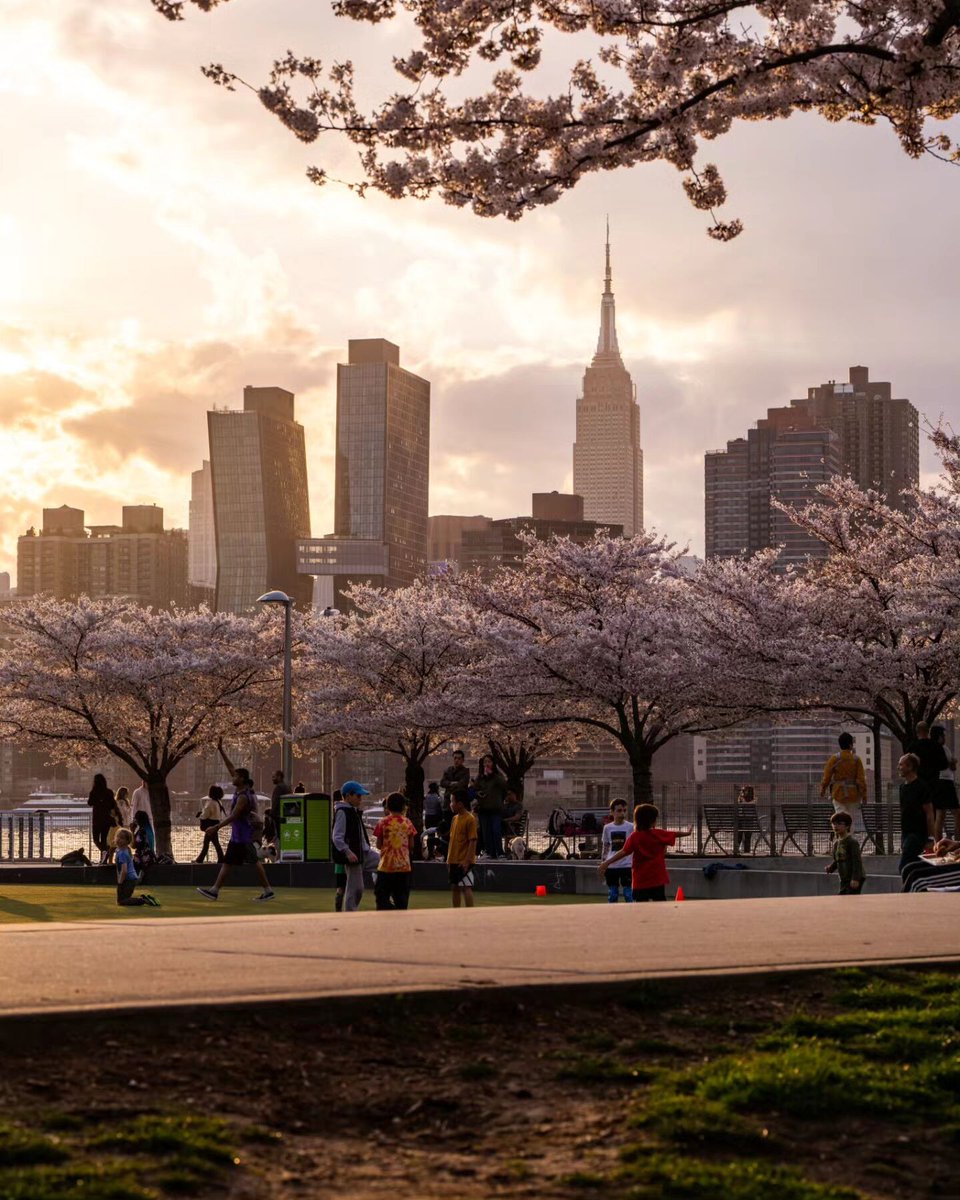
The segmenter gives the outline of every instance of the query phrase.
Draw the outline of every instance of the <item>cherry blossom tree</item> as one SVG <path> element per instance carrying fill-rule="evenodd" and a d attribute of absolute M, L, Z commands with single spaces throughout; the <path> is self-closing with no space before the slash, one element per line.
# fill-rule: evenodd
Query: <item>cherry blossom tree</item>
<path fill-rule="evenodd" d="M 350 592 L 352 611 L 338 618 L 315 619 L 304 626 L 305 651 L 300 669 L 309 673 L 299 738 L 319 740 L 325 749 L 376 751 L 400 757 L 404 765 L 405 788 L 412 820 L 422 829 L 424 762 L 460 733 L 449 697 L 459 693 L 463 675 L 470 670 L 469 653 L 455 622 L 448 620 L 454 598 L 443 588 L 430 581 L 420 581 L 403 590 L 392 591 L 359 585 Z"/>
<path fill-rule="evenodd" d="M 332 0 L 335 15 L 370 24 L 401 19 L 416 43 L 392 60 L 398 86 L 369 110 L 357 99 L 353 63 L 290 53 L 275 61 L 266 83 L 251 86 L 222 64 L 204 67 L 206 76 L 227 88 L 246 87 L 299 139 L 309 144 L 330 131 L 344 135 L 359 148 L 363 179 L 350 185 L 362 194 L 370 186 L 392 197 L 437 195 L 454 206 L 469 206 L 479 215 L 518 218 L 527 210 L 553 202 L 590 173 L 662 160 L 684 172 L 684 189 L 695 206 L 712 214 L 711 235 L 724 241 L 740 233 L 740 221 L 715 217 L 726 196 L 716 165 L 696 166 L 699 144 L 719 138 L 737 121 L 785 119 L 796 112 L 816 112 L 831 122 L 888 123 L 908 156 L 931 154 L 956 163 L 958 148 L 942 127 L 960 107 L 960 4 L 955 0 L 774 0 L 760 3 L 737 0 L 345 0 Z M 182 20 L 190 4 L 206 12 L 225 0 L 151 0 L 168 19 Z M 318 166 L 309 175 L 319 185 L 328 175 Z"/>
<path fill-rule="evenodd" d="M 646 534 L 629 539 L 600 536 L 583 546 L 562 538 L 543 543 L 528 535 L 526 558 L 515 568 L 505 568 L 491 581 L 462 575 L 457 586 L 486 619 L 479 631 L 487 643 L 486 672 L 499 680 L 499 694 L 506 714 L 515 702 L 527 704 L 527 726 L 564 726 L 614 740 L 622 747 L 630 762 L 636 801 L 651 799 L 653 753 L 677 736 L 728 728 L 753 710 L 727 687 L 722 656 L 704 639 L 695 638 L 698 616 L 694 591 L 676 568 L 676 556 L 663 541 Z"/>
<path fill-rule="evenodd" d="M 830 549 L 828 558 L 811 566 L 797 581 L 796 590 L 810 628 L 810 642 L 820 660 L 817 687 L 810 690 L 809 703 L 820 701 L 837 711 L 864 714 L 890 731 L 905 748 L 914 739 L 917 722 L 931 722 L 954 705 L 960 686 L 960 509 L 956 495 L 915 489 L 907 495 L 907 511 L 891 508 L 876 492 L 860 490 L 852 481 L 838 478 L 819 489 L 822 498 L 799 509 L 785 509 L 793 521 Z"/>
<path fill-rule="evenodd" d="M 267 614 L 247 618 L 199 610 L 145 610 L 123 599 L 60 601 L 41 597 L 12 604 L 4 610 L 5 639 L 0 651 L 0 716 L 4 735 L 46 751 L 52 760 L 89 763 L 105 750 L 132 769 L 148 785 L 159 851 L 170 854 L 170 799 L 167 780 L 172 769 L 199 748 L 214 748 L 220 739 L 275 737 L 277 720 L 274 712 L 279 685 L 276 642 Z"/>

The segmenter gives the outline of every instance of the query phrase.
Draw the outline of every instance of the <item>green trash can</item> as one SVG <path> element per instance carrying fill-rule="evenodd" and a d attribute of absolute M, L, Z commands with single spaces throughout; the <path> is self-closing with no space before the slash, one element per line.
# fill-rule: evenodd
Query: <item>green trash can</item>
<path fill-rule="evenodd" d="M 305 793 L 281 797 L 280 801 L 279 860 L 283 862 L 325 862 L 331 859 L 332 802 L 329 793 Z"/>

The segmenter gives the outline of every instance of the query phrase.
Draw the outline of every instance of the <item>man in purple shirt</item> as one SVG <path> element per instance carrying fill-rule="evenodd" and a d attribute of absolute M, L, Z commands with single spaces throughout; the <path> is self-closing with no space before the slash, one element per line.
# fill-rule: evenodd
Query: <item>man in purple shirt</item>
<path fill-rule="evenodd" d="M 230 837 L 219 874 L 212 888 L 196 888 L 200 894 L 211 900 L 217 901 L 221 889 L 234 866 L 251 865 L 255 866 L 263 891 L 254 900 L 265 901 L 274 899 L 275 894 L 269 883 L 263 864 L 259 859 L 253 825 L 259 822 L 256 806 L 256 796 L 249 773 L 245 768 L 235 768 L 233 781 L 235 789 L 229 813 L 223 821 L 206 831 L 206 837 L 212 837 L 222 828 L 230 825 Z"/>

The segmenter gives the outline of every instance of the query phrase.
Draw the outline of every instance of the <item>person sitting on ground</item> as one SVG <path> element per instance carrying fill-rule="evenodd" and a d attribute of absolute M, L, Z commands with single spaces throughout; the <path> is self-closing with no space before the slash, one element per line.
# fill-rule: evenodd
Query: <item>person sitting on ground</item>
<path fill-rule="evenodd" d="M 825 765 L 821 782 L 820 795 L 822 800 L 829 792 L 835 812 L 846 812 L 851 818 L 853 830 L 859 834 L 865 831 L 862 815 L 862 806 L 867 796 L 865 771 L 861 759 L 853 752 L 854 737 L 845 731 L 838 736 L 839 753 L 830 757 Z"/>
<path fill-rule="evenodd" d="M 826 868 L 827 873 L 838 873 L 840 886 L 838 895 L 862 894 L 865 876 L 860 845 L 852 835 L 852 820 L 847 812 L 834 812 L 830 822 L 833 832 L 832 854 L 834 859 Z"/>
<path fill-rule="evenodd" d="M 690 836 L 693 831 L 692 826 L 673 831 L 656 828 L 660 812 L 653 804 L 643 803 L 636 806 L 634 813 L 634 829 L 620 850 L 606 860 L 601 860 L 599 870 L 602 875 L 616 862 L 632 854 L 632 886 L 633 902 L 666 901 L 665 887 L 669 880 L 665 862 L 666 848 L 675 844 L 678 838 Z"/>
<path fill-rule="evenodd" d="M 147 906 L 160 907 L 159 903 L 151 894 L 134 895 L 134 890 L 139 878 L 131 849 L 133 837 L 129 829 L 121 828 L 117 832 L 115 846 L 117 877 L 117 905 L 122 906 Z"/>

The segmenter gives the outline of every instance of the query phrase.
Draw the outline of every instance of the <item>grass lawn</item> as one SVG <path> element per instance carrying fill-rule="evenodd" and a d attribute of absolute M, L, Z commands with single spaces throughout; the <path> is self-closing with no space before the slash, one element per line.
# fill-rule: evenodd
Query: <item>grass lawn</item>
<path fill-rule="evenodd" d="M 151 920 L 167 917 L 201 917 L 216 915 L 333 912 L 334 892 L 324 888 L 278 888 L 276 900 L 266 904 L 253 903 L 258 888 L 247 886 L 227 886 L 215 904 L 199 895 L 193 887 L 158 887 L 151 890 L 160 903 L 161 908 L 143 907 L 127 908 L 116 906 L 114 887 L 94 885 L 26 885 L 4 886 L 0 875 L 0 925 L 21 922 L 83 921 L 108 919 L 129 920 Z M 530 893 L 478 893 L 476 899 L 478 906 L 546 905 L 605 902 L 605 896 L 553 895 L 539 898 Z M 447 908 L 451 904 L 449 892 L 417 890 L 411 895 L 411 909 Z M 374 909 L 373 896 L 371 892 L 364 896 L 363 909 Z"/>

